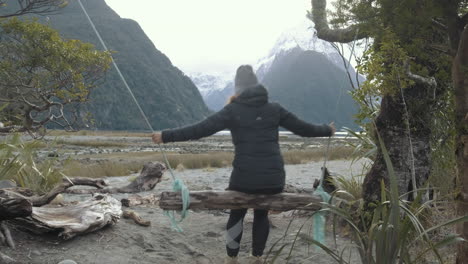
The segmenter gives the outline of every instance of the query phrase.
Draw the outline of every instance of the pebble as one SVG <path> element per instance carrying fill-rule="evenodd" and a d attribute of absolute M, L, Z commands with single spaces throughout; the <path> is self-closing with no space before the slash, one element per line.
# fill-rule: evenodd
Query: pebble
<path fill-rule="evenodd" d="M 62 261 L 61 261 L 57 264 L 76 264 L 78 263 L 72 260 L 64 260 Z"/>
<path fill-rule="evenodd" d="M 33 250 L 32 249 L 31 254 L 36 256 L 40 256 L 43 254 L 38 250 Z"/>

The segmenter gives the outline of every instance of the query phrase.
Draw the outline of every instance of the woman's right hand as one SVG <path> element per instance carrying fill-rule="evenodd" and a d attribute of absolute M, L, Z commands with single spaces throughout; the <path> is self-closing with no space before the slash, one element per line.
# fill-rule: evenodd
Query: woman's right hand
<path fill-rule="evenodd" d="M 336 130 L 334 123 L 335 122 L 331 122 L 329 125 L 330 128 L 332 132 L 331 135 L 332 136 L 335 134 Z"/>
<path fill-rule="evenodd" d="M 152 139 L 154 143 L 159 144 L 163 143 L 162 136 L 162 134 L 160 133 L 155 133 L 152 135 Z"/>

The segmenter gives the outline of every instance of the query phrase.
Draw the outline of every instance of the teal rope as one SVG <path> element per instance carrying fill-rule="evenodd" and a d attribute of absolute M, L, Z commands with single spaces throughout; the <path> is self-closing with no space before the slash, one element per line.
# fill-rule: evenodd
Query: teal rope
<path fill-rule="evenodd" d="M 182 205 L 182 209 L 180 212 L 180 218 L 181 219 L 177 220 L 176 215 L 176 211 L 172 210 L 171 211 L 165 210 L 164 213 L 169 219 L 171 224 L 172 229 L 178 232 L 183 232 L 183 229 L 179 225 L 188 215 L 189 211 L 188 210 L 190 203 L 190 195 L 189 190 L 182 180 L 179 178 L 175 177 L 174 173 L 171 167 L 166 154 L 160 144 L 158 144 L 160 151 L 162 154 L 165 162 L 168 168 L 173 180 L 173 191 L 177 192 L 181 191 Z"/>
<path fill-rule="evenodd" d="M 326 212 L 322 211 L 319 211 L 314 214 L 312 218 L 313 230 L 313 239 L 321 244 L 325 244 L 326 217 Z M 321 197 L 323 202 L 329 203 L 331 198 L 331 197 L 328 193 L 324 191 L 323 186 L 322 186 L 325 179 L 326 164 L 328 157 L 330 146 L 331 137 L 329 137 L 327 147 L 325 154 L 324 162 L 320 184 L 313 193 Z"/>
<path fill-rule="evenodd" d="M 175 176 L 164 151 L 160 144 L 157 144 L 164 158 L 166 166 L 168 168 L 173 180 L 173 191 L 181 191 L 182 200 L 183 206 L 181 213 L 181 220 L 176 220 L 175 213 L 174 211 L 168 212 L 164 213 L 169 216 L 171 223 L 172 227 L 181 233 L 182 229 L 178 225 L 185 219 L 188 214 L 188 210 L 190 202 L 189 191 L 181 179 L 175 177 Z M 129 92 L 132 98 L 139 110 L 147 125 L 153 134 L 155 132 L 146 115 L 137 100 L 134 94 L 125 79 L 120 70 L 118 66 L 115 62 L 112 56 L 111 57 L 112 63 L 123 83 Z M 105 51 L 109 52 L 109 51 L 105 43 L 86 10 L 80 0 L 77 0 L 79 4 L 90 24 Z"/>
<path fill-rule="evenodd" d="M 176 179 L 173 183 L 173 190 L 177 192 L 179 191 L 181 192 L 182 200 L 182 210 L 180 213 L 180 217 L 179 221 L 176 217 L 176 211 L 164 211 L 164 214 L 169 217 L 171 223 L 171 227 L 175 230 L 182 233 L 183 229 L 178 225 L 188 216 L 188 210 L 190 202 L 190 196 L 188 188 L 184 185 L 183 181 L 179 179 Z"/>

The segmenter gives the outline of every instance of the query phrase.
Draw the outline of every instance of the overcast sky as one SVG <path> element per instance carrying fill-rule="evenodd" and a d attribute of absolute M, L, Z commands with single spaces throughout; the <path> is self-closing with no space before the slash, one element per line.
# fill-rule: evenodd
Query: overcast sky
<path fill-rule="evenodd" d="M 109 6 L 113 9 L 122 17 L 136 20 L 158 49 L 164 53 L 170 58 L 174 65 L 186 72 L 204 72 L 209 73 L 219 71 L 232 72 L 239 64 L 253 63 L 268 52 L 275 42 L 276 38 L 284 31 L 301 23 L 305 18 L 306 13 L 310 8 L 310 0 L 132 0 L 105 0 Z"/>

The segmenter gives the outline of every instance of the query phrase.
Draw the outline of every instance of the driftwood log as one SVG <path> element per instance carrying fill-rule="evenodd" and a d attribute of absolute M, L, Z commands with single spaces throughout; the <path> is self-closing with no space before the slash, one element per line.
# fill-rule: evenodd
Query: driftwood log
<path fill-rule="evenodd" d="M 24 218 L 17 218 L 10 221 L 36 234 L 41 234 L 51 232 L 59 232 L 59 237 L 65 239 L 69 239 L 79 234 L 88 233 L 102 228 L 105 226 L 114 224 L 119 220 L 122 215 L 121 205 L 119 201 L 109 195 L 103 194 L 97 194 L 92 197 L 92 199 L 74 204 L 70 204 L 66 206 L 58 207 L 49 206 L 39 207 L 33 207 L 31 216 Z"/>
<path fill-rule="evenodd" d="M 32 203 L 26 199 L 25 198 L 17 197 L 10 197 L 6 198 L 7 195 L 3 196 L 5 197 L 0 197 L 0 221 L 5 220 L 12 219 L 18 217 L 23 217 L 28 216 L 31 214 L 32 210 Z"/>
<path fill-rule="evenodd" d="M 157 205 L 159 201 L 160 195 L 158 194 L 151 194 L 144 196 L 138 195 L 137 193 L 126 198 L 121 199 L 122 206 L 130 207 L 135 206 L 148 204 L 151 205 Z"/>
<path fill-rule="evenodd" d="M 105 188 L 91 189 L 73 189 L 67 190 L 67 193 L 78 194 L 106 193 L 134 193 L 148 191 L 152 190 L 161 180 L 166 168 L 162 163 L 154 162 L 156 163 L 151 162 L 145 164 L 140 174 L 136 179 L 126 186 L 122 187 Z"/>
<path fill-rule="evenodd" d="M 319 203 L 323 200 L 320 197 L 308 194 L 299 194 L 283 193 L 272 195 L 257 195 L 249 194 L 233 191 L 194 191 L 190 193 L 190 209 L 239 209 L 243 208 L 264 209 L 277 211 L 304 210 L 314 211 L 321 208 Z M 167 210 L 182 210 L 182 201 L 180 192 L 162 192 L 159 204 L 160 208 Z"/>
<path fill-rule="evenodd" d="M 27 203 L 21 200 L 26 200 L 33 206 L 42 206 L 49 203 L 54 200 L 57 195 L 64 192 L 69 188 L 73 186 L 79 185 L 92 186 L 98 188 L 103 188 L 107 186 L 103 179 L 82 178 L 65 178 L 63 182 L 55 187 L 50 191 L 43 195 L 38 195 L 34 194 L 31 190 L 23 188 L 16 187 L 14 188 L 0 189 L 0 209 L 3 205 L 3 209 L 10 212 L 11 215 L 13 210 L 17 210 L 21 209 L 25 211 L 29 209 L 25 207 Z M 26 215 L 19 215 L 16 217 L 23 216 L 28 216 Z"/>

